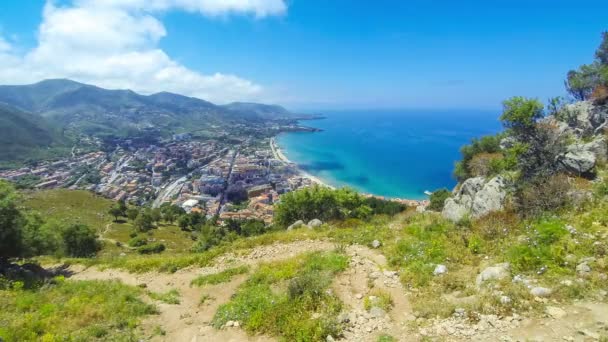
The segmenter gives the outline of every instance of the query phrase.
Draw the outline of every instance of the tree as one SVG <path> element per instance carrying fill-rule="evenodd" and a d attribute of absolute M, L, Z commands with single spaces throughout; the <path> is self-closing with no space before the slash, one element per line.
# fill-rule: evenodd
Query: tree
<path fill-rule="evenodd" d="M 608 31 L 606 31 L 602 33 L 602 41 L 600 45 L 596 51 L 595 56 L 600 63 L 604 65 L 608 65 Z"/>
<path fill-rule="evenodd" d="M 442 211 L 444 206 L 445 200 L 447 200 L 452 195 L 450 191 L 447 189 L 443 188 L 435 191 L 429 196 L 430 204 L 428 208 L 431 210 L 438 211 Z"/>
<path fill-rule="evenodd" d="M 137 218 L 139 214 L 139 210 L 135 208 L 130 208 L 126 210 L 126 215 L 129 220 L 133 221 Z"/>
<path fill-rule="evenodd" d="M 0 259 L 7 259 L 13 257 L 17 257 L 21 255 L 23 251 L 22 241 L 23 227 L 25 223 L 24 217 L 17 207 L 16 201 L 17 199 L 17 195 L 12 185 L 4 180 L 0 180 Z"/>
<path fill-rule="evenodd" d="M 88 257 L 92 256 L 101 248 L 94 231 L 86 225 L 80 224 L 74 224 L 67 227 L 62 233 L 65 251 L 67 255 L 74 257 Z"/>
<path fill-rule="evenodd" d="M 128 209 L 126 204 L 124 200 L 123 201 L 122 199 L 117 202 L 117 207 L 120 211 L 120 216 L 126 216 L 126 213 Z"/>
<path fill-rule="evenodd" d="M 117 222 L 119 217 L 123 215 L 124 211 L 121 209 L 119 205 L 115 204 L 109 210 L 109 214 L 113 216 L 114 217 L 114 221 Z"/>
<path fill-rule="evenodd" d="M 187 231 L 190 224 L 190 220 L 188 215 L 183 215 L 178 218 L 178 225 L 182 231 Z"/>
<path fill-rule="evenodd" d="M 513 97 L 503 102 L 503 112 L 500 119 L 504 127 L 511 130 L 513 135 L 520 140 L 524 141 L 535 133 L 536 122 L 544 116 L 542 103 L 536 99 L 531 99 L 523 97 Z"/>
<path fill-rule="evenodd" d="M 162 217 L 162 214 L 160 209 L 159 208 L 155 208 L 150 211 L 150 215 L 152 219 L 153 222 L 157 224 L 161 221 Z"/>
<path fill-rule="evenodd" d="M 153 227 L 153 220 L 151 215 L 149 211 L 145 210 L 146 211 L 141 211 L 135 220 L 133 224 L 136 229 L 141 232 L 146 232 L 152 229 Z"/>

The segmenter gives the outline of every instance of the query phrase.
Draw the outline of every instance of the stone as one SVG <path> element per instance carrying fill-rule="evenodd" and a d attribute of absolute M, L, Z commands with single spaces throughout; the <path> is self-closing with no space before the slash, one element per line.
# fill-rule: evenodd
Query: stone
<path fill-rule="evenodd" d="M 299 228 L 305 225 L 303 221 L 302 220 L 298 220 L 288 227 L 287 230 L 291 230 Z"/>
<path fill-rule="evenodd" d="M 550 316 L 555 319 L 560 319 L 566 316 L 567 315 L 566 311 L 558 307 L 552 306 L 548 306 L 545 308 L 545 312 Z"/>
<path fill-rule="evenodd" d="M 326 338 L 326 342 L 333 342 L 335 341 L 333 337 L 330 335 L 329 334 Z"/>
<path fill-rule="evenodd" d="M 543 298 L 543 297 L 547 297 L 551 295 L 553 291 L 551 289 L 543 287 L 533 287 L 530 291 L 530 292 L 533 296 Z"/>
<path fill-rule="evenodd" d="M 568 172 L 579 175 L 586 174 L 592 171 L 596 163 L 596 159 L 594 154 L 590 152 L 585 150 L 579 145 L 575 145 L 575 146 L 569 149 L 571 150 L 564 154 L 559 157 L 559 161 L 562 168 L 563 169 Z"/>
<path fill-rule="evenodd" d="M 487 214 L 494 211 L 498 211 L 503 209 L 506 196 L 506 182 L 503 176 L 498 176 L 493 178 L 485 184 L 481 190 L 477 192 L 474 198 L 471 209 L 471 215 L 476 218 Z"/>
<path fill-rule="evenodd" d="M 460 221 L 469 214 L 475 218 L 483 216 L 493 211 L 503 210 L 506 197 L 506 181 L 504 177 L 500 176 L 496 176 L 488 181 L 483 177 L 478 177 L 470 178 L 463 182 L 459 190 L 455 193 L 453 197 L 446 200 L 441 214 L 446 218 L 454 222 Z"/>
<path fill-rule="evenodd" d="M 381 245 L 380 241 L 378 240 L 373 240 L 371 246 L 374 248 L 379 248 Z"/>
<path fill-rule="evenodd" d="M 382 308 L 376 307 L 375 306 L 371 308 L 369 312 L 372 317 L 375 318 L 382 318 L 386 316 L 386 313 Z"/>
<path fill-rule="evenodd" d="M 510 277 L 510 267 L 509 263 L 500 263 L 485 269 L 477 276 L 476 283 L 478 287 L 482 285 L 485 281 L 492 280 L 500 280 L 505 278 Z"/>
<path fill-rule="evenodd" d="M 355 298 L 360 300 L 361 299 L 363 298 L 363 295 L 359 293 L 355 295 Z"/>
<path fill-rule="evenodd" d="M 442 275 L 448 272 L 447 266 L 441 264 L 437 264 L 435 268 L 433 272 L 433 273 L 435 276 Z"/>
<path fill-rule="evenodd" d="M 317 219 L 313 219 L 308 223 L 308 227 L 311 228 L 315 228 L 320 226 L 324 223 L 321 220 Z"/>
<path fill-rule="evenodd" d="M 584 262 L 577 265 L 576 270 L 579 275 L 586 275 L 590 273 L 591 271 L 591 267 L 586 263 Z"/>
<path fill-rule="evenodd" d="M 233 327 L 234 325 L 234 321 L 227 321 L 225 325 L 227 327 Z"/>
<path fill-rule="evenodd" d="M 238 328 L 239 326 L 240 328 L 240 322 L 236 321 L 235 321 L 233 325 L 233 326 Z"/>

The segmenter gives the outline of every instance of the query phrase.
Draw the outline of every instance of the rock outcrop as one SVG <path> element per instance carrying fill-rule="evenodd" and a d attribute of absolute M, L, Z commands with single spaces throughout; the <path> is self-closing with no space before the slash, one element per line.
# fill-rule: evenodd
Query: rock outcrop
<path fill-rule="evenodd" d="M 474 217 L 480 217 L 494 211 L 498 211 L 503 209 L 506 196 L 506 180 L 501 176 L 497 176 L 487 181 L 482 177 L 475 177 L 466 180 L 452 198 L 446 199 L 442 213 L 445 218 L 455 222 L 460 220 L 467 215 Z"/>
<path fill-rule="evenodd" d="M 596 159 L 594 154 L 581 148 L 581 145 L 576 145 L 578 146 L 571 147 L 568 152 L 560 156 L 560 166 L 567 172 L 580 175 L 591 173 L 596 163 Z"/>

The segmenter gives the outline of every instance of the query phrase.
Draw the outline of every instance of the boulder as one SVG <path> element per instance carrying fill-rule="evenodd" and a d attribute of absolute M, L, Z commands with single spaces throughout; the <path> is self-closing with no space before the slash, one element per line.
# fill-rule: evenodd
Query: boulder
<path fill-rule="evenodd" d="M 485 281 L 492 280 L 499 280 L 504 279 L 510 276 L 510 267 L 509 263 L 500 263 L 485 269 L 477 276 L 476 283 L 478 287 L 482 285 Z"/>
<path fill-rule="evenodd" d="M 378 240 L 373 240 L 371 246 L 374 248 L 379 248 L 381 245 L 380 241 Z"/>
<path fill-rule="evenodd" d="M 587 151 L 591 153 L 595 156 L 596 160 L 600 162 L 604 162 L 608 161 L 608 143 L 605 137 L 601 136 L 592 141 L 581 146 L 581 149 Z"/>
<path fill-rule="evenodd" d="M 467 179 L 461 186 L 452 198 L 447 199 L 444 204 L 442 215 L 451 221 L 456 222 L 462 219 L 469 214 L 475 218 L 483 216 L 493 211 L 503 210 L 506 194 L 506 180 L 501 176 L 497 176 L 487 181 L 482 177 L 476 177 Z"/>
<path fill-rule="evenodd" d="M 494 211 L 502 210 L 506 196 L 504 177 L 498 176 L 493 178 L 483 186 L 483 188 L 479 191 L 475 195 L 471 209 L 471 213 L 473 217 L 480 217 Z"/>
<path fill-rule="evenodd" d="M 303 221 L 302 220 L 298 220 L 288 227 L 287 230 L 291 230 L 299 228 L 305 225 Z"/>
<path fill-rule="evenodd" d="M 442 275 L 448 272 L 448 270 L 446 266 L 441 264 L 437 264 L 435 268 L 433 272 L 433 273 L 435 276 Z"/>
<path fill-rule="evenodd" d="M 591 271 L 591 267 L 585 262 L 584 262 L 577 265 L 576 270 L 579 275 L 586 275 L 590 273 Z"/>
<path fill-rule="evenodd" d="M 386 312 L 381 308 L 375 306 L 371 308 L 369 312 L 372 317 L 375 318 L 382 318 L 386 316 Z"/>
<path fill-rule="evenodd" d="M 536 297 L 547 297 L 551 295 L 553 291 L 551 289 L 543 287 L 534 287 L 530 290 L 530 294 L 531 294 Z"/>
<path fill-rule="evenodd" d="M 311 228 L 315 228 L 320 226 L 324 223 L 321 220 L 317 219 L 313 219 L 308 223 L 308 227 Z"/>
<path fill-rule="evenodd" d="M 592 171 L 596 163 L 596 159 L 594 154 L 590 152 L 583 149 L 581 145 L 576 145 L 569 149 L 571 150 L 564 154 L 559 157 L 561 166 L 565 171 L 579 175 L 588 173 Z"/>

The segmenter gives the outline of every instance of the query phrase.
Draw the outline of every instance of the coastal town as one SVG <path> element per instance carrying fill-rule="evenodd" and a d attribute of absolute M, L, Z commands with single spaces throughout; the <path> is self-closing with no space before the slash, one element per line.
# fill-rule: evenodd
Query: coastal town
<path fill-rule="evenodd" d="M 189 135 L 178 134 L 165 142 L 141 146 L 121 145 L 109 152 L 99 151 L 90 152 L 51 162 L 42 162 L 33 167 L 27 167 L 0 172 L 0 178 L 12 181 L 21 186 L 37 189 L 64 188 L 89 190 L 105 197 L 139 206 L 160 207 L 164 202 L 180 206 L 187 212 L 195 212 L 211 217 L 215 216 L 221 221 L 229 219 L 247 220 L 254 219 L 270 224 L 273 218 L 273 204 L 280 200 L 281 194 L 317 184 L 329 187 L 319 179 L 301 170 L 282 153 L 274 138 L 246 139 L 237 144 L 223 142 L 215 139 L 195 140 Z M 409 206 L 425 206 L 427 201 L 393 199 Z"/>

